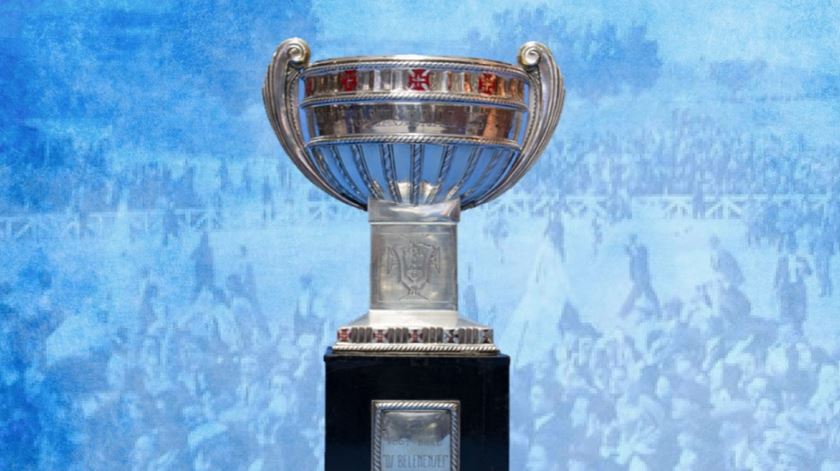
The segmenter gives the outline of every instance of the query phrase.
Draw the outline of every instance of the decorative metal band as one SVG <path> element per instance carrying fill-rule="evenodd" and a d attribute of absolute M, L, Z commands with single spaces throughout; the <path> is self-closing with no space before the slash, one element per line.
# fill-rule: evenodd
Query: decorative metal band
<path fill-rule="evenodd" d="M 327 105 L 346 102 L 382 101 L 411 102 L 424 101 L 466 103 L 476 103 L 480 106 L 509 107 L 522 111 L 526 110 L 526 80 L 519 78 L 510 78 L 490 72 L 456 72 L 435 70 L 426 68 L 360 70 L 356 68 L 347 68 L 341 72 L 303 77 L 304 103 L 317 103 L 322 101 Z"/>
<path fill-rule="evenodd" d="M 376 328 L 367 326 L 357 327 L 348 326 L 339 328 L 337 332 L 337 345 L 346 344 L 387 345 L 392 347 L 396 345 L 432 345 L 437 344 L 458 346 L 469 345 L 493 345 L 493 329 L 484 327 L 463 327 L 453 328 L 427 327 L 423 328 L 393 327 Z"/>
<path fill-rule="evenodd" d="M 499 352 L 498 347 L 494 344 L 474 344 L 470 345 L 448 344 L 365 344 L 345 343 L 339 342 L 334 344 L 332 348 L 334 352 L 339 353 L 343 352 L 362 353 L 427 353 L 456 354 L 460 353 L 479 354 L 494 354 Z"/>
<path fill-rule="evenodd" d="M 527 111 L 527 106 L 519 100 L 509 98 L 493 96 L 486 96 L 474 94 L 448 93 L 396 92 L 350 93 L 328 96 L 315 96 L 304 99 L 301 104 L 301 108 L 308 108 L 313 106 L 365 102 L 385 102 L 400 101 L 423 102 L 449 103 L 466 105 L 493 106 L 514 109 L 520 111 Z"/>
<path fill-rule="evenodd" d="M 381 462 L 382 446 L 382 434 L 384 414 L 389 411 L 416 411 L 420 412 L 433 411 L 447 411 L 450 418 L 450 462 L 449 471 L 460 471 L 460 453 L 461 449 L 460 438 L 460 401 L 454 400 L 373 400 L 371 406 L 372 421 L 371 458 L 371 471 L 382 471 L 383 467 Z"/>
<path fill-rule="evenodd" d="M 481 72 L 494 73 L 510 77 L 528 80 L 528 75 L 519 67 L 501 62 L 478 59 L 450 58 L 446 57 L 414 56 L 410 59 L 403 56 L 378 57 L 365 56 L 361 57 L 352 57 L 314 62 L 305 70 L 304 77 L 326 74 L 350 69 L 363 70 L 392 69 L 407 69 L 420 68 L 453 72 Z"/>
<path fill-rule="evenodd" d="M 325 145 L 344 144 L 384 143 L 397 144 L 409 144 L 418 143 L 444 145 L 460 144 L 473 145 L 485 147 L 501 147 L 519 151 L 520 147 L 517 142 L 507 139 L 491 139 L 478 137 L 416 134 L 397 134 L 393 135 L 383 134 L 371 134 L 369 135 L 357 135 L 337 137 L 329 136 L 322 136 L 311 139 L 306 147 L 311 148 Z"/>
<path fill-rule="evenodd" d="M 510 109 L 427 102 L 419 103 L 368 103 L 341 104 L 308 108 L 305 112 L 310 138 L 364 135 L 397 135 L 412 134 L 430 136 L 455 136 L 478 137 L 486 139 L 503 139 L 514 141 L 519 134 L 522 112 Z"/>

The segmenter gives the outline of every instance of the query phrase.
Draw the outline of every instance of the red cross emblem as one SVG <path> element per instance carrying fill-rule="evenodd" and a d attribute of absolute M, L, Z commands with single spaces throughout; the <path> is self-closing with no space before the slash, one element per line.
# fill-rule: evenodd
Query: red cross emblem
<path fill-rule="evenodd" d="M 444 335 L 444 339 L 445 343 L 455 343 L 455 344 L 459 343 L 459 338 L 458 331 L 455 329 L 449 329 L 445 331 Z"/>
<path fill-rule="evenodd" d="M 338 332 L 338 341 L 343 342 L 349 342 L 350 340 L 350 329 L 348 328 L 340 328 Z"/>
<path fill-rule="evenodd" d="M 340 75 L 340 80 L 343 91 L 347 92 L 351 91 L 355 91 L 358 83 L 357 72 L 356 70 L 345 70 Z"/>
<path fill-rule="evenodd" d="M 314 93 L 315 89 L 315 78 L 313 77 L 308 77 L 305 81 L 305 96 L 310 96 Z"/>
<path fill-rule="evenodd" d="M 416 329 L 412 329 L 411 332 L 410 343 L 419 343 L 422 337 L 422 333 L 420 330 Z"/>
<path fill-rule="evenodd" d="M 382 329 L 378 329 L 374 331 L 374 339 L 376 343 L 385 343 L 385 331 Z"/>
<path fill-rule="evenodd" d="M 479 77 L 478 82 L 478 86 L 480 94 L 493 95 L 496 93 L 497 85 L 497 78 L 494 74 L 488 73 L 482 73 Z"/>
<path fill-rule="evenodd" d="M 408 88 L 412 90 L 421 91 L 428 91 L 431 85 L 430 82 L 430 75 L 428 70 L 424 69 L 411 69 L 408 79 Z"/>

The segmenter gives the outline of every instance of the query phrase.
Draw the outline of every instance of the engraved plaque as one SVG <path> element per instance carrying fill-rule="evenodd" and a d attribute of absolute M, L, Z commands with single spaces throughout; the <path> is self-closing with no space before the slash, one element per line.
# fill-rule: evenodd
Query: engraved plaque
<path fill-rule="evenodd" d="M 460 440 L 458 401 L 373 401 L 372 471 L 421 470 L 457 471 L 459 462 Z"/>

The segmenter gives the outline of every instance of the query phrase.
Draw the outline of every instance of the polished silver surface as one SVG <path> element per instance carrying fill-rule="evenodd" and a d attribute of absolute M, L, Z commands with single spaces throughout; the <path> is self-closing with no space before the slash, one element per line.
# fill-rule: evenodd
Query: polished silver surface
<path fill-rule="evenodd" d="M 303 140 L 297 106 L 298 83 L 301 69 L 309 62 L 310 50 L 306 42 L 298 38 L 291 38 L 281 43 L 275 52 L 269 67 L 263 89 L 263 99 L 270 122 L 282 146 L 292 161 L 304 175 L 318 187 L 337 199 L 348 204 L 356 205 L 353 200 L 347 198 L 333 189 L 319 174 L 307 154 Z"/>
<path fill-rule="evenodd" d="M 371 287 L 370 304 L 371 310 L 434 310 L 451 311 L 457 318 L 457 219 L 459 215 L 457 200 L 435 205 L 403 205 L 371 199 L 368 206 L 371 226 Z"/>
<path fill-rule="evenodd" d="M 523 112 L 518 110 L 487 106 L 462 104 L 443 104 L 435 102 L 395 103 L 362 102 L 364 103 L 335 103 L 306 109 L 306 119 L 310 136 L 315 142 L 357 135 L 390 135 L 419 134 L 423 136 L 442 136 L 476 138 L 507 141 L 505 145 L 516 148 L 520 147 L 515 139 L 518 134 Z"/>
<path fill-rule="evenodd" d="M 419 470 L 437 470 L 458 471 L 460 467 L 460 403 L 456 401 L 414 401 L 396 400 L 390 401 L 374 400 L 372 404 L 372 444 L 371 467 L 372 471 Z"/>
<path fill-rule="evenodd" d="M 480 59 L 411 55 L 333 59 L 308 64 L 309 50 L 304 41 L 293 37 L 279 46 L 269 71 L 263 93 L 267 111 L 284 148 L 301 171 L 332 196 L 356 207 L 365 208 L 369 198 L 412 204 L 424 204 L 459 198 L 464 210 L 490 200 L 514 185 L 538 159 L 559 120 L 564 95 L 562 77 L 548 49 L 537 43 L 526 43 L 519 52 L 519 66 Z M 419 164 L 412 161 L 418 145 L 425 156 Z M 419 196 L 413 199 L 394 188 L 407 187 L 405 193 Z M 447 154 L 451 160 L 444 165 Z"/>
<path fill-rule="evenodd" d="M 539 43 L 527 43 L 519 50 L 518 65 L 480 59 L 412 55 L 351 57 L 308 63 L 310 52 L 304 40 L 293 38 L 280 44 L 269 68 L 263 92 L 267 112 L 279 140 L 296 166 L 317 186 L 340 201 L 370 211 L 372 246 L 370 312 L 338 330 L 334 351 L 455 352 L 496 352 L 492 329 L 460 318 L 457 309 L 457 223 L 460 211 L 488 202 L 510 188 L 533 166 L 545 148 L 559 120 L 564 96 L 562 76 L 548 49 Z"/>
<path fill-rule="evenodd" d="M 482 204 L 495 198 L 518 182 L 537 161 L 547 145 L 559 121 L 565 99 L 564 79 L 549 49 L 538 42 L 528 42 L 520 48 L 518 59 L 529 75 L 529 109 L 531 114 L 523 141 L 522 156 L 515 167 L 510 171 L 502 182 L 484 195 L 472 202 L 473 206 Z"/>
<path fill-rule="evenodd" d="M 456 200 L 449 200 L 434 204 L 412 205 L 402 205 L 384 201 L 380 201 L 373 198 L 368 205 L 368 215 L 370 224 L 385 223 L 393 224 L 402 223 L 457 223 L 460 219 L 460 202 Z"/>

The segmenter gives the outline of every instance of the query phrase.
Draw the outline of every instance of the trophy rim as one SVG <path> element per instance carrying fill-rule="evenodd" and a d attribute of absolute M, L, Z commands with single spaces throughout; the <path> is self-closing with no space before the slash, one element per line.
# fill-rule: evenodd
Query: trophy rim
<path fill-rule="evenodd" d="M 444 69 L 448 67 L 454 67 L 460 70 L 471 70 L 492 71 L 527 80 L 529 77 L 525 69 L 519 65 L 490 59 L 456 56 L 409 54 L 388 55 L 350 56 L 324 59 L 312 62 L 302 71 L 302 76 L 316 75 L 334 70 L 343 69 L 350 66 L 357 67 L 389 65 L 397 66 L 421 66 Z"/>

